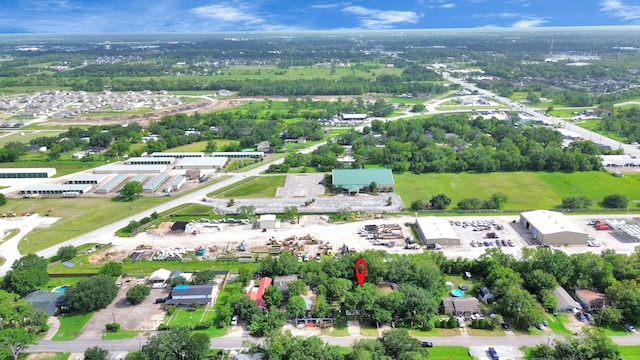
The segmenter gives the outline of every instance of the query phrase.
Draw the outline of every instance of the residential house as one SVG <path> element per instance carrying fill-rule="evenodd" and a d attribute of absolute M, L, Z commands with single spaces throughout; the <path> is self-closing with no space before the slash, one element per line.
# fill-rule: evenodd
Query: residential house
<path fill-rule="evenodd" d="M 273 284 L 278 287 L 279 290 L 283 293 L 283 297 L 287 298 L 288 296 L 288 285 L 289 283 L 298 279 L 298 275 L 288 275 L 284 276 L 276 276 L 274 279 Z"/>
<path fill-rule="evenodd" d="M 471 315 L 475 313 L 480 313 L 481 311 L 478 299 L 473 297 L 447 297 L 442 299 L 442 304 L 444 309 L 444 313 L 448 315 L 459 316 Z"/>
<path fill-rule="evenodd" d="M 482 285 L 478 290 L 478 296 L 481 301 L 486 304 L 494 298 L 493 294 L 490 292 L 489 288 L 484 285 Z"/>
<path fill-rule="evenodd" d="M 606 300 L 606 295 L 602 293 L 586 289 L 575 289 L 575 295 L 577 300 L 582 306 L 582 308 L 588 311 L 598 310 L 603 308 L 605 304 Z"/>
<path fill-rule="evenodd" d="M 149 283 L 151 283 L 153 289 L 154 288 L 161 288 L 166 287 L 166 281 L 170 278 L 171 274 L 171 271 L 166 269 L 161 268 L 153 272 L 148 279 Z"/>
<path fill-rule="evenodd" d="M 256 302 L 257 306 L 263 308 L 266 306 L 263 297 L 264 293 L 268 287 L 272 285 L 272 279 L 267 277 L 263 277 L 260 281 L 258 287 L 254 287 L 247 292 L 247 296 L 253 301 Z"/>
<path fill-rule="evenodd" d="M 557 304 L 555 308 L 555 312 L 574 312 L 582 310 L 582 306 L 577 301 L 573 299 L 567 291 L 562 287 L 558 285 L 554 290 L 553 293 L 557 300 Z"/>
<path fill-rule="evenodd" d="M 25 301 L 32 304 L 32 307 L 41 309 L 42 311 L 50 316 L 55 315 L 59 308 L 65 304 L 64 296 L 64 292 L 52 292 L 41 290 L 37 290 L 25 296 Z"/>
<path fill-rule="evenodd" d="M 193 307 L 196 303 L 199 306 L 213 305 L 217 297 L 218 289 L 218 283 L 213 284 L 195 285 L 181 285 L 174 287 L 168 299 L 165 304 L 166 306 L 173 305 L 187 307 Z"/>

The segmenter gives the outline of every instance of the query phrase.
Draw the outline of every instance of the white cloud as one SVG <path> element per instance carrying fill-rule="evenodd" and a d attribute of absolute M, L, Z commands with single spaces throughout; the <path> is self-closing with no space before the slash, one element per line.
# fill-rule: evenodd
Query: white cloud
<path fill-rule="evenodd" d="M 512 13 L 504 12 L 502 13 L 495 13 L 479 14 L 475 14 L 471 16 L 474 18 L 513 18 L 520 17 L 523 15 L 519 13 Z"/>
<path fill-rule="evenodd" d="M 348 6 L 351 4 L 348 2 L 345 2 L 341 3 L 337 3 L 319 4 L 315 4 L 311 6 L 311 8 L 320 9 L 333 9 L 346 6 Z"/>
<path fill-rule="evenodd" d="M 605 0 L 600 2 L 600 6 L 602 11 L 614 17 L 617 17 L 627 21 L 638 22 L 640 21 L 640 5 L 628 5 L 619 0 Z"/>
<path fill-rule="evenodd" d="M 536 27 L 541 25 L 547 22 L 546 20 L 542 19 L 524 19 L 516 22 L 512 24 L 512 27 L 517 28 L 527 28 Z"/>
<path fill-rule="evenodd" d="M 192 14 L 205 19 L 218 21 L 228 23 L 241 23 L 244 25 L 252 25 L 263 23 L 264 19 L 252 13 L 251 9 L 245 5 L 234 6 L 221 4 L 219 5 L 213 5 L 198 7 L 190 10 Z"/>
<path fill-rule="evenodd" d="M 450 9 L 455 7 L 456 5 L 452 3 L 445 3 L 447 4 L 443 4 L 439 6 L 439 8 L 446 9 Z"/>
<path fill-rule="evenodd" d="M 394 25 L 401 23 L 415 23 L 423 16 L 411 11 L 381 10 L 365 8 L 360 6 L 349 6 L 342 9 L 343 12 L 352 14 L 359 18 L 359 22 L 362 27 L 368 29 L 386 29 L 393 28 Z"/>

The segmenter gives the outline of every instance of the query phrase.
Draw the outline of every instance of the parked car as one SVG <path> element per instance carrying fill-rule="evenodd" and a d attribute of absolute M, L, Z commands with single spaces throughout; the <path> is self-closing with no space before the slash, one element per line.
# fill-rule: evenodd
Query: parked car
<path fill-rule="evenodd" d="M 237 326 L 238 324 L 238 317 L 237 315 L 233 315 L 231 321 L 230 325 L 233 326 Z"/>
<path fill-rule="evenodd" d="M 503 322 L 502 325 L 501 323 L 503 329 L 506 331 L 511 331 L 511 329 L 508 323 Z"/>
<path fill-rule="evenodd" d="M 492 360 L 499 360 L 499 357 L 495 348 L 489 346 L 488 351 Z"/>
<path fill-rule="evenodd" d="M 421 343 L 422 347 L 433 347 L 433 343 L 428 341 L 422 341 Z"/>
<path fill-rule="evenodd" d="M 631 332 L 636 332 L 636 330 L 633 326 L 629 324 L 625 324 L 624 326 L 626 331 Z"/>
<path fill-rule="evenodd" d="M 163 303 L 165 303 L 167 299 L 168 298 L 164 298 L 164 297 L 162 298 L 156 298 L 155 301 L 156 304 Z"/>

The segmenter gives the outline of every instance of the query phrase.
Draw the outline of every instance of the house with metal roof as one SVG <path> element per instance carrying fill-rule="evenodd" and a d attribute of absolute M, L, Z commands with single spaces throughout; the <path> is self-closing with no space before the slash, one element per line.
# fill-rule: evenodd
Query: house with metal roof
<path fill-rule="evenodd" d="M 535 210 L 521 213 L 520 218 L 520 223 L 540 244 L 557 245 L 582 244 L 586 244 L 587 240 L 587 233 L 563 214 L 559 212 L 544 210 Z"/>
<path fill-rule="evenodd" d="M 557 304 L 555 308 L 556 312 L 573 312 L 582 310 L 581 304 L 572 297 L 562 286 L 558 285 L 553 292 L 554 297 L 557 299 Z"/>
<path fill-rule="evenodd" d="M 200 306 L 210 305 L 211 306 L 214 304 L 217 297 L 218 289 L 218 283 L 213 284 L 195 285 L 183 285 L 175 286 L 165 304 L 166 306 L 173 305 L 187 307 L 192 307 L 196 303 Z"/>
<path fill-rule="evenodd" d="M 431 217 L 416 217 L 416 231 L 419 239 L 426 245 L 438 244 L 441 245 L 460 245 L 460 239 L 449 222 L 446 218 L 430 216 Z"/>
<path fill-rule="evenodd" d="M 152 287 L 158 287 L 164 285 L 166 281 L 170 278 L 171 274 L 171 271 L 166 269 L 161 268 L 155 271 L 149 276 L 148 280 L 152 285 Z"/>
<path fill-rule="evenodd" d="M 374 168 L 372 169 L 336 169 L 332 170 L 332 183 L 335 187 L 344 189 L 351 193 L 357 193 L 362 189 L 369 186 L 373 183 L 375 183 L 380 191 L 392 191 L 394 184 L 393 174 L 390 169 L 382 168 Z"/>

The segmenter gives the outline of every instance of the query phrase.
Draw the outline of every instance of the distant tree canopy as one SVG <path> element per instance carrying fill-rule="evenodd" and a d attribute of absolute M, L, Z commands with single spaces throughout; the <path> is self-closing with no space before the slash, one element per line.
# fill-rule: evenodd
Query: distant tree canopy
<path fill-rule="evenodd" d="M 110 304 L 117 294 L 118 288 L 114 281 L 110 276 L 104 275 L 97 275 L 90 278 L 82 280 L 75 285 L 70 286 L 65 293 L 65 298 L 70 311 L 80 313 L 86 313 L 103 308 Z"/>

